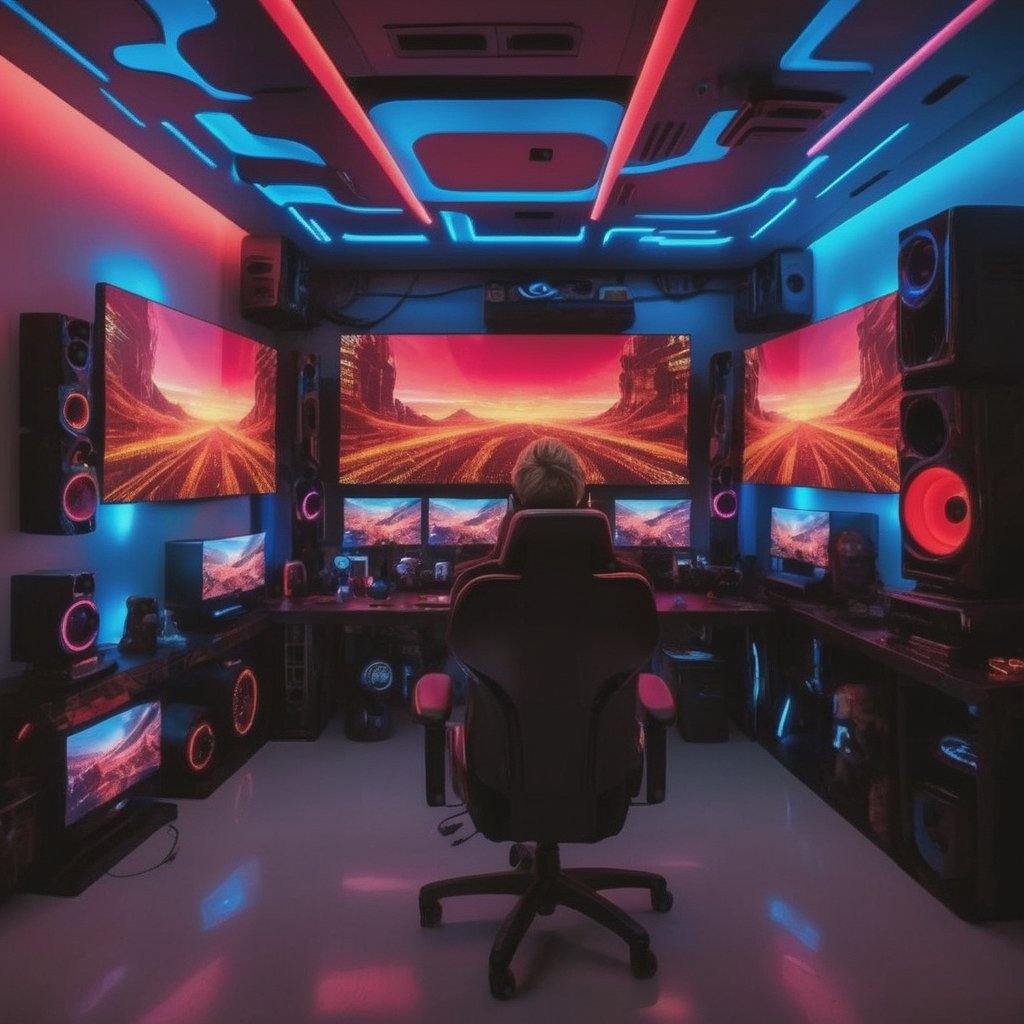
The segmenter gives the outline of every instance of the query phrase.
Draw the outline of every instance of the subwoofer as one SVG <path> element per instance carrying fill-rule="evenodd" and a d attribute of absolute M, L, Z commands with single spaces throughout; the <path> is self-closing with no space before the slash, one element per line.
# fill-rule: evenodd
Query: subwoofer
<path fill-rule="evenodd" d="M 208 709 L 201 705 L 178 703 L 168 703 L 163 708 L 161 722 L 161 772 L 171 777 L 181 779 L 194 779 L 206 774 L 214 763 L 217 746 L 215 729 Z"/>
<path fill-rule="evenodd" d="M 953 207 L 900 232 L 898 260 L 899 294 L 897 356 L 905 383 L 915 387 L 914 379 L 967 381 L 1024 374 L 1024 354 L 1020 326 L 1024 308 L 1024 207 L 986 206 Z"/>
<path fill-rule="evenodd" d="M 99 492 L 96 468 L 98 459 L 93 440 L 95 425 L 92 389 L 93 352 L 90 323 L 56 313 L 23 313 L 20 318 L 19 439 L 19 483 L 20 529 L 24 532 L 53 535 L 73 535 L 94 531 Z"/>
<path fill-rule="evenodd" d="M 1015 597 L 1024 595 L 1024 531 L 1019 524 L 1024 501 L 1024 475 L 1019 471 L 1024 454 L 1024 385 L 943 385 L 904 392 L 900 405 L 900 512 L 903 575 L 930 589 L 968 596 Z"/>
<path fill-rule="evenodd" d="M 973 808 L 966 798 L 940 785 L 928 782 L 920 784 L 915 790 L 913 800 L 913 827 L 915 847 L 921 859 L 937 880 L 948 883 L 968 879 L 974 870 L 976 861 L 976 844 Z"/>
<path fill-rule="evenodd" d="M 32 671 L 48 676 L 72 678 L 89 671 L 98 661 L 96 646 L 100 627 L 100 616 L 94 599 L 95 579 L 91 572 L 71 572 L 55 570 L 13 575 L 11 581 L 11 660 L 26 662 Z"/>
<path fill-rule="evenodd" d="M 176 678 L 168 686 L 176 700 L 198 704 L 208 708 L 216 735 L 226 742 L 241 740 L 251 735 L 256 727 L 262 702 L 260 681 L 254 669 L 239 658 L 223 661 L 207 662 Z"/>

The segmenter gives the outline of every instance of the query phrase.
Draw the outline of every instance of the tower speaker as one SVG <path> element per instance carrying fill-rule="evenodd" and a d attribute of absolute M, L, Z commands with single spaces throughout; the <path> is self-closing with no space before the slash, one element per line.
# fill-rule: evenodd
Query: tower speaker
<path fill-rule="evenodd" d="M 291 242 L 283 236 L 250 236 L 243 237 L 241 255 L 241 313 L 247 319 L 280 329 L 300 329 L 312 325 L 309 313 L 310 269 L 308 262 Z"/>
<path fill-rule="evenodd" d="M 709 370 L 709 406 L 710 420 L 709 443 L 709 511 L 712 519 L 734 520 L 738 510 L 737 492 L 742 466 L 742 406 L 740 399 L 742 394 L 744 361 L 742 355 L 729 352 L 719 352 L 711 356 Z"/>
<path fill-rule="evenodd" d="M 25 313 L 20 316 L 19 441 L 19 495 L 20 529 L 24 532 L 53 535 L 73 535 L 94 531 L 99 497 L 96 467 L 98 459 L 93 440 L 95 421 L 92 390 L 93 354 L 90 323 L 57 313 Z"/>
<path fill-rule="evenodd" d="M 27 574 L 16 574 L 11 577 L 11 659 L 29 664 L 33 671 L 56 676 L 72 676 L 97 661 L 96 648 L 100 623 L 98 608 L 94 600 L 95 580 L 92 572 L 40 571 Z"/>
<path fill-rule="evenodd" d="M 217 748 L 216 735 L 209 711 L 205 706 L 181 703 L 167 703 L 163 709 L 161 719 L 161 773 L 176 779 L 194 779 L 204 775 L 213 765 Z"/>
<path fill-rule="evenodd" d="M 791 249 L 779 249 L 753 266 L 748 274 L 739 282 L 734 298 L 734 325 L 737 331 L 745 332 L 793 329 L 811 322 L 813 310 L 813 256 L 809 250 Z"/>
<path fill-rule="evenodd" d="M 961 386 L 949 384 L 905 392 L 900 402 L 900 513 L 903 575 L 930 589 L 968 596 L 1024 597 L 1024 533 L 1019 524 L 1020 509 L 1024 506 L 1024 477 L 1019 470 L 1024 456 L 1024 384 Z"/>
<path fill-rule="evenodd" d="M 966 206 L 949 209 L 900 232 L 898 260 L 899 295 L 897 356 L 905 382 L 956 379 L 961 381 L 1024 373 L 1024 347 L 1021 343 L 1020 324 L 1024 308 L 1024 207 Z"/>
<path fill-rule="evenodd" d="M 319 445 L 320 433 L 320 378 L 319 355 L 308 353 L 297 356 L 297 393 L 296 440 L 299 450 L 300 459 L 319 467 L 320 461 Z"/>

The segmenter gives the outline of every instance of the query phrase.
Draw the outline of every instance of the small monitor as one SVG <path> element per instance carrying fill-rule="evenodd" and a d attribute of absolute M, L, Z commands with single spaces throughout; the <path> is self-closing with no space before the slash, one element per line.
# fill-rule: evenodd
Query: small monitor
<path fill-rule="evenodd" d="M 814 510 L 801 510 L 772 507 L 770 511 L 769 554 L 773 562 L 772 569 L 810 576 L 817 570 L 828 570 L 829 564 L 830 513 L 826 511 Z"/>
<path fill-rule="evenodd" d="M 639 547 L 686 548 L 690 546 L 690 519 L 691 499 L 668 498 L 664 499 L 643 498 L 639 499 L 615 499 L 614 504 L 614 542 L 617 547 Z"/>
<path fill-rule="evenodd" d="M 65 775 L 63 824 L 68 827 L 84 821 L 88 816 L 100 817 L 103 811 L 116 812 L 123 801 L 159 770 L 161 763 L 161 705 L 157 700 L 128 706 L 65 735 Z"/>
<path fill-rule="evenodd" d="M 183 625 L 201 619 L 223 619 L 232 611 L 242 611 L 265 599 L 266 586 L 265 533 L 222 538 L 169 541 L 165 543 L 165 593 L 167 607 L 182 616 Z"/>
<path fill-rule="evenodd" d="M 384 545 L 419 546 L 422 542 L 422 499 L 418 497 L 356 497 L 348 496 L 343 499 L 343 548 L 348 549 Z"/>
<path fill-rule="evenodd" d="M 508 498 L 428 498 L 428 544 L 441 546 L 450 545 L 492 545 L 496 543 L 500 527 L 508 509 Z"/>

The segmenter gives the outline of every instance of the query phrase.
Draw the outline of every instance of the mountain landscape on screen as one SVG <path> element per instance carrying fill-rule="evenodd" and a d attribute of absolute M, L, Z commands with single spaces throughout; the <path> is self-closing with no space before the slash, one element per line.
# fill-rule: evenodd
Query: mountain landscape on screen
<path fill-rule="evenodd" d="M 639 499 L 635 500 L 621 499 L 615 502 L 614 510 L 615 532 L 615 545 L 622 546 L 690 547 L 690 500 L 667 499 Z"/>
<path fill-rule="evenodd" d="M 259 534 L 207 541 L 203 546 L 202 573 L 202 600 L 206 600 L 238 593 L 251 593 L 265 586 L 265 534 Z"/>
<path fill-rule="evenodd" d="M 428 503 L 428 543 L 434 545 L 483 545 L 492 544 L 496 541 L 499 528 L 508 508 L 506 499 L 457 499 L 431 498 Z"/>
<path fill-rule="evenodd" d="M 805 486 L 864 492 L 898 492 L 900 479 L 897 458 L 901 382 L 896 353 L 896 297 L 894 293 L 746 350 L 744 401 L 744 482 Z"/>
<path fill-rule="evenodd" d="M 346 548 L 385 544 L 416 545 L 421 544 L 421 498 L 365 498 L 345 497 L 343 503 L 344 534 L 343 543 Z"/>
<path fill-rule="evenodd" d="M 343 335 L 340 340 L 340 408 L 339 481 L 343 484 L 508 484 L 517 455 L 529 441 L 544 435 L 561 439 L 579 454 L 589 484 L 687 484 L 687 426 L 690 337 L 684 335 Z"/>
<path fill-rule="evenodd" d="M 770 528 L 770 553 L 772 557 L 825 568 L 828 564 L 830 520 L 828 512 L 779 509 L 772 509 Z"/>

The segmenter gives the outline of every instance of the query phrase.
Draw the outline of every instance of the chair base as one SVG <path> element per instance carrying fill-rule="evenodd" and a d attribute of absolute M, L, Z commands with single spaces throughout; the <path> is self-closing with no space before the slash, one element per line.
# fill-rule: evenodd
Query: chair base
<path fill-rule="evenodd" d="M 419 898 L 420 919 L 422 927 L 434 927 L 441 923 L 441 899 L 451 896 L 508 894 L 520 897 L 499 928 L 492 946 L 489 961 L 489 979 L 492 995 L 499 999 L 509 999 L 515 992 L 515 979 L 509 967 L 513 957 L 536 914 L 551 914 L 557 905 L 570 907 L 607 928 L 624 940 L 629 946 L 631 971 L 637 978 L 650 978 L 657 970 L 657 961 L 650 949 L 648 933 L 640 924 L 601 894 L 598 890 L 620 888 L 642 888 L 650 890 L 652 909 L 666 913 L 674 901 L 663 876 L 649 872 L 610 868 L 561 868 L 558 844 L 540 843 L 535 846 L 515 843 L 509 855 L 513 870 L 466 876 L 429 883 L 421 888 Z"/>

